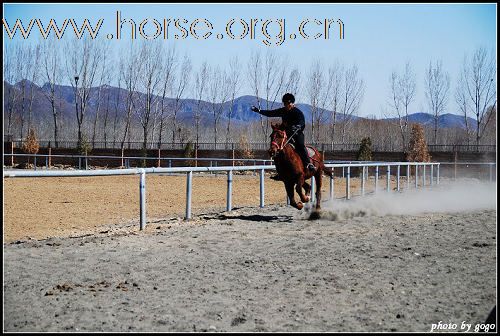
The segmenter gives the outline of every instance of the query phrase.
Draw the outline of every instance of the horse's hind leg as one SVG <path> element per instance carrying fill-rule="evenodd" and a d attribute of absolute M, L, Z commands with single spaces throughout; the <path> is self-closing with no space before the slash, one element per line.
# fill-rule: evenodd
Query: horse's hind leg
<path fill-rule="evenodd" d="M 284 184 L 286 189 L 287 195 L 290 201 L 290 205 L 300 210 L 303 208 L 303 203 L 299 201 L 298 204 L 295 200 L 294 193 L 294 183 L 288 182 Z"/>
<path fill-rule="evenodd" d="M 306 196 L 310 196 L 311 189 L 311 185 L 308 183 L 304 181 L 303 186 L 302 184 L 304 191 L 305 189 L 305 194 Z"/>
<path fill-rule="evenodd" d="M 316 191 L 315 189 L 316 201 L 316 210 L 320 210 L 321 206 L 321 196 L 322 178 L 322 172 L 320 171 L 315 174 Z"/>

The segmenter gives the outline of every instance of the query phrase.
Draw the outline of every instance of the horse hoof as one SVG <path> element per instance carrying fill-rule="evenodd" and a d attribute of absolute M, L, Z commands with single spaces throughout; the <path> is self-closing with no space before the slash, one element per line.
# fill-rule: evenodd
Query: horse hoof
<path fill-rule="evenodd" d="M 309 196 L 305 196 L 303 201 L 306 203 L 310 201 L 310 197 Z"/>
<path fill-rule="evenodd" d="M 320 219 L 321 215 L 320 217 L 320 212 L 318 211 L 315 211 L 311 212 L 311 213 L 309 217 L 309 220 L 315 220 Z"/>
<path fill-rule="evenodd" d="M 303 206 L 303 203 L 302 202 L 298 202 L 295 206 L 298 210 L 302 210 Z"/>

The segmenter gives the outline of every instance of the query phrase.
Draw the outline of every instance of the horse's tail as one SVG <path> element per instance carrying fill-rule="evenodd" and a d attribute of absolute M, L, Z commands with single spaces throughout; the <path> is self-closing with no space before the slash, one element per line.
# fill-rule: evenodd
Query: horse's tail
<path fill-rule="evenodd" d="M 325 174 L 326 175 L 330 177 L 333 177 L 333 170 L 331 168 L 327 167 L 323 164 L 322 169 Z"/>

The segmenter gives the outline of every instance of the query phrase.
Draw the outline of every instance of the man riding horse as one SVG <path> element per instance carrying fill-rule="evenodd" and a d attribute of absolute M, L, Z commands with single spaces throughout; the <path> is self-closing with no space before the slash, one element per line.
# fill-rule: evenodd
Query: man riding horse
<path fill-rule="evenodd" d="M 304 142 L 304 136 L 303 131 L 305 127 L 305 118 L 303 112 L 294 105 L 295 101 L 294 95 L 290 93 L 286 93 L 282 98 L 282 101 L 285 107 L 273 110 L 262 110 L 252 105 L 251 110 L 268 117 L 282 117 L 282 122 L 285 126 L 285 131 L 287 136 L 294 145 L 297 152 L 301 158 L 305 168 L 313 173 L 316 169 L 309 157 Z M 280 179 L 277 176 L 273 179 Z"/>

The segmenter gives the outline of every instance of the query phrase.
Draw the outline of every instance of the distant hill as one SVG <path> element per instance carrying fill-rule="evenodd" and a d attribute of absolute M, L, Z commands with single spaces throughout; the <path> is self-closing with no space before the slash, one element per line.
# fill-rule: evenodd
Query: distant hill
<path fill-rule="evenodd" d="M 438 128 L 459 128 L 466 129 L 464 116 L 447 113 L 439 116 L 438 121 Z M 432 114 L 421 112 L 417 113 L 409 114 L 408 118 L 411 123 L 419 123 L 425 126 L 434 127 L 434 117 Z M 469 127 L 474 129 L 476 127 L 477 123 L 475 119 L 468 117 Z M 383 120 L 393 121 L 398 119 L 397 118 L 387 118 Z"/>
<path fill-rule="evenodd" d="M 260 120 L 260 115 L 249 110 L 252 105 L 257 105 L 257 97 L 250 95 L 244 95 L 235 99 L 232 105 L 233 109 L 232 118 L 234 124 L 240 124 Z M 49 93 L 48 83 L 40 87 L 28 81 L 24 81 L 27 88 L 33 85 L 35 92 L 33 104 L 33 112 L 34 120 L 42 121 L 52 120 L 51 105 L 44 93 Z M 119 117 L 125 117 L 125 105 L 126 89 L 104 85 L 101 89 L 101 116 L 106 107 L 109 94 L 109 114 L 114 116 L 116 100 L 119 96 L 118 107 Z M 56 86 L 56 105 L 63 119 L 70 120 L 75 118 L 75 94 L 72 86 Z M 177 115 L 177 121 L 193 125 L 193 112 L 197 107 L 198 102 L 194 99 L 182 99 L 180 103 L 181 107 Z M 439 121 L 439 128 L 465 128 L 463 116 L 448 113 L 440 116 Z M 212 106 L 209 102 L 201 101 L 202 116 L 201 120 L 202 126 L 210 126 L 213 122 Z M 433 118 L 431 114 L 419 112 L 409 115 L 410 122 L 416 122 L 426 125 L 432 126 Z M 91 94 L 91 98 L 88 104 L 87 119 L 95 116 L 97 105 L 98 87 L 93 87 Z M 297 107 L 303 111 L 307 122 L 310 123 L 312 106 L 308 104 L 297 103 Z M 260 107 L 274 109 L 282 106 L 281 102 L 271 102 L 260 98 Z M 221 119 L 222 124 L 228 119 L 231 108 L 231 102 L 223 102 L 223 115 Z M 13 86 L 4 81 L 4 116 L 7 110 L 7 91 Z M 167 97 L 166 102 L 167 108 L 175 103 L 175 99 Z M 325 110 L 324 114 L 329 122 L 331 111 Z M 20 90 L 22 82 L 18 82 L 13 89 Z M 474 128 L 476 121 L 469 117 L 470 125 Z M 386 118 L 381 120 L 393 121 L 397 118 Z M 342 116 L 338 115 L 336 120 L 341 121 Z M 355 116 L 353 120 L 365 119 Z M 141 93 L 136 94 L 140 97 L 145 95 Z"/>

